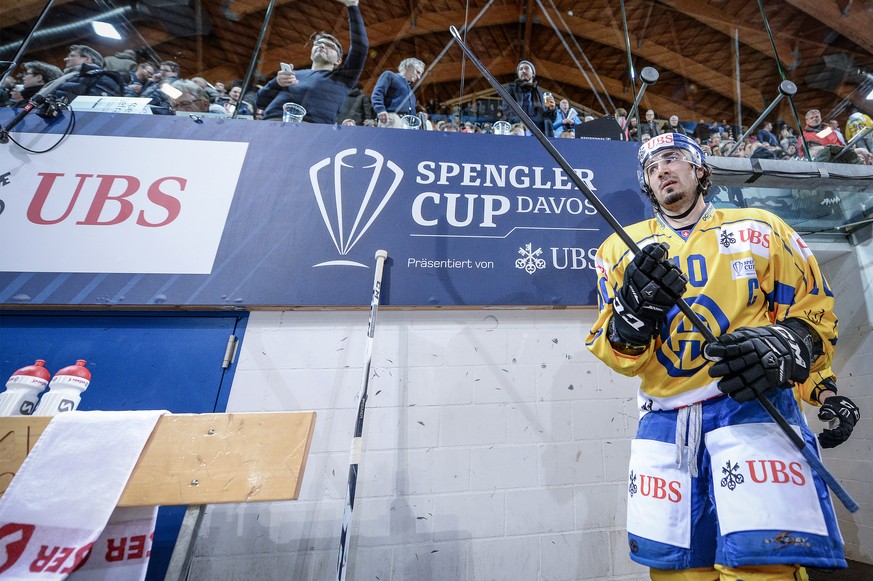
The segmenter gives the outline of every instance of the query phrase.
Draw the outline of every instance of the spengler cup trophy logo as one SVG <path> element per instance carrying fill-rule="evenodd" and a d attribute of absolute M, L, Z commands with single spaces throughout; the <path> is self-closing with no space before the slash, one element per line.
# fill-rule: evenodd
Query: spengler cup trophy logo
<path fill-rule="evenodd" d="M 395 192 L 405 174 L 399 166 L 375 150 L 367 149 L 360 155 L 357 148 L 350 148 L 341 151 L 312 165 L 309 170 L 310 181 L 322 219 L 339 255 L 345 257 L 372 225 Z M 312 266 L 352 266 L 368 268 L 365 264 L 342 258 L 319 263 Z M 367 183 L 366 188 L 361 195 L 361 185 Z"/>

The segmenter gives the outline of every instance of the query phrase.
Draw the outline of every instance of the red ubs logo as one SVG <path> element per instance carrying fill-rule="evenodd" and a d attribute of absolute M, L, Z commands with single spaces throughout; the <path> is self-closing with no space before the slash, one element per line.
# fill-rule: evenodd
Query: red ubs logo
<path fill-rule="evenodd" d="M 86 199 L 90 196 L 90 204 L 84 219 L 77 221 L 76 225 L 107 226 L 122 223 L 133 217 L 137 225 L 145 227 L 161 227 L 173 222 L 181 212 L 181 203 L 177 195 L 183 192 L 187 185 L 187 179 L 174 176 L 162 177 L 147 185 L 134 176 L 105 174 L 76 174 L 72 177 L 62 173 L 41 172 L 39 184 L 27 209 L 27 217 L 30 222 L 41 225 L 57 224 L 68 218 L 82 195 L 83 204 L 87 204 Z M 68 200 L 66 208 L 59 216 L 45 216 L 45 207 L 50 196 L 54 199 Z M 142 191 L 146 192 L 144 200 L 142 195 L 134 196 Z"/>
<path fill-rule="evenodd" d="M 657 500 L 667 500 L 674 503 L 678 503 L 682 498 L 680 482 L 674 480 L 668 481 L 663 478 L 644 474 L 640 474 L 640 494 L 650 497 Z"/>
<path fill-rule="evenodd" d="M 4 559 L 0 565 L 0 574 L 4 573 L 16 563 L 23 553 L 35 529 L 35 525 L 15 523 L 10 523 L 0 527 L 0 545 L 3 549 L 0 558 Z"/>
<path fill-rule="evenodd" d="M 751 245 L 760 246 L 764 248 L 770 248 L 770 234 L 766 232 L 762 232 L 750 228 L 746 228 L 739 231 L 740 241 L 751 244 Z"/>
<path fill-rule="evenodd" d="M 799 462 L 791 462 L 787 464 L 780 460 L 774 460 L 746 460 L 749 471 L 749 475 L 752 480 L 757 483 L 792 484 L 798 486 L 802 486 L 806 484 L 806 480 Z"/>

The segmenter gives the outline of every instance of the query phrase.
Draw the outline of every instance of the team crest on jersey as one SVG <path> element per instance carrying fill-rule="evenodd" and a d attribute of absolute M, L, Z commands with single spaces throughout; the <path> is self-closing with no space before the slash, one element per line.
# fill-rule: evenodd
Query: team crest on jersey
<path fill-rule="evenodd" d="M 753 221 L 744 221 L 725 225 L 716 230 L 720 254 L 731 254 L 749 252 L 764 258 L 769 258 L 772 235 L 772 231 L 768 225 Z"/>
<path fill-rule="evenodd" d="M 756 278 L 757 274 L 755 267 L 755 263 L 753 258 L 749 257 L 744 259 L 734 260 L 731 263 L 732 277 L 734 280 L 743 279 Z"/>

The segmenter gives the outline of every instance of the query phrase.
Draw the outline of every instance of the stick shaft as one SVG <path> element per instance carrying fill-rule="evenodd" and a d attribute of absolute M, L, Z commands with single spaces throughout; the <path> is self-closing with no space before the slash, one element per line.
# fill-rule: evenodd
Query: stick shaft
<path fill-rule="evenodd" d="M 625 244 L 635 254 L 639 253 L 639 247 L 599 198 L 595 195 L 575 172 L 572 167 L 513 98 L 464 43 L 455 27 L 451 27 L 450 31 L 457 43 L 469 58 L 532 134 L 541 144 L 564 171 L 568 178 L 606 221 Z M 677 301 L 677 306 L 704 337 L 707 342 L 715 341 L 715 337 L 703 321 L 694 313 L 686 302 L 681 299 Z"/>
<path fill-rule="evenodd" d="M 355 424 L 350 456 L 346 500 L 340 538 L 340 544 L 337 565 L 337 581 L 344 581 L 346 577 L 348 554 L 348 547 L 351 534 L 351 524 L 354 507 L 358 469 L 362 444 L 363 429 L 372 356 L 376 321 L 380 299 L 384 262 L 387 257 L 387 252 L 380 250 L 376 252 L 376 263 L 368 322 L 367 337 L 361 386 L 358 394 L 359 404 Z"/>
<path fill-rule="evenodd" d="M 563 170 L 570 180 L 594 207 L 631 251 L 635 254 L 640 251 L 639 247 L 622 226 L 595 194 L 588 188 L 566 160 L 506 90 L 463 42 L 456 28 L 452 25 L 450 32 L 459 46 L 532 134 L 542 145 Z M 810 449 L 797 435 L 777 409 L 762 395 L 757 399 L 770 415 L 776 424 L 808 461 L 809 465 L 825 482 L 851 512 L 858 510 L 858 506 Z M 695 313 L 684 299 L 678 298 L 675 304 L 707 342 L 714 342 L 716 338 L 705 322 Z"/>

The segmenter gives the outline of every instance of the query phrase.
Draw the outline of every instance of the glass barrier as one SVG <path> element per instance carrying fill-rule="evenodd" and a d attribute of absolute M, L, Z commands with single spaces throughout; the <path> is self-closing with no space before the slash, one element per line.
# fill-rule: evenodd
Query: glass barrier
<path fill-rule="evenodd" d="M 410 123 L 378 119 L 392 95 L 377 89 L 384 77 L 412 90 L 393 109 L 399 117 L 418 112 L 424 129 L 493 134 L 496 122 L 510 121 L 509 135 L 525 135 L 525 128 L 509 117 L 496 92 L 453 44 L 448 28 L 453 24 L 500 82 L 517 89 L 544 131 L 564 138 L 586 134 L 588 119 L 615 118 L 631 141 L 670 129 L 694 134 L 717 167 L 714 203 L 776 209 L 803 232 L 844 232 L 869 215 L 869 181 L 847 188 L 838 168 L 824 178 L 809 160 L 831 161 L 842 148 L 835 144 L 873 127 L 873 48 L 868 31 L 873 29 L 873 15 L 849 1 L 840 16 L 773 0 L 699 4 L 685 0 L 622 2 L 598 0 L 586 4 L 583 12 L 571 2 L 536 0 L 529 9 L 511 0 L 425 1 L 410 5 L 369 0 L 354 8 L 358 0 L 136 0 L 7 0 L 0 5 L 0 105 L 24 107 L 36 92 L 47 95 L 64 87 L 68 96 L 117 94 L 149 101 L 118 105 L 112 110 L 164 114 L 199 112 L 250 119 L 270 117 L 281 120 L 283 87 L 307 81 L 305 69 L 343 70 L 354 61 L 356 68 L 326 93 L 313 92 L 297 103 L 307 111 L 303 121 L 411 127 Z M 841 159 L 859 165 L 873 163 L 873 133 L 868 133 Z M 830 148 L 805 150 L 798 136 L 807 125 L 816 127 L 806 138 Z M 358 11 L 366 28 L 366 42 L 352 34 Z M 340 112 L 316 116 L 329 100 Z M 177 79 L 194 81 L 200 89 L 183 84 L 171 86 Z M 554 111 L 540 97 L 553 93 Z M 763 170 L 769 180 L 751 182 Z M 769 183 L 783 173 L 786 183 Z M 257 93 L 266 84 L 273 92 Z"/>

